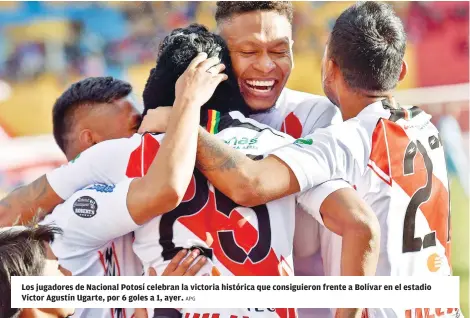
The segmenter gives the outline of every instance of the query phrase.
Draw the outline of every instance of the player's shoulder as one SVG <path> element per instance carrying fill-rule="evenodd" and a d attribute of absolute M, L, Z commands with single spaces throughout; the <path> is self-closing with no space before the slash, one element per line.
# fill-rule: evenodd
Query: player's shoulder
<path fill-rule="evenodd" d="M 242 114 L 242 113 L 237 111 L 233 111 L 224 116 L 222 116 L 219 128 L 222 134 L 226 129 L 231 128 L 235 128 L 240 131 L 244 131 L 257 134 L 259 133 L 268 132 L 274 135 L 274 136 L 281 137 L 286 139 L 293 140 L 291 136 L 285 133 L 278 131 L 271 127 L 265 124 L 263 124 Z"/>
<path fill-rule="evenodd" d="M 282 101 L 283 105 L 281 107 L 285 107 L 286 117 L 287 121 L 289 116 L 295 116 L 297 120 L 299 120 L 302 126 L 303 134 L 304 135 L 308 134 L 319 128 L 323 128 L 333 124 L 342 122 L 342 117 L 339 108 L 334 105 L 327 97 L 293 90 L 286 88 L 283 92 Z"/>

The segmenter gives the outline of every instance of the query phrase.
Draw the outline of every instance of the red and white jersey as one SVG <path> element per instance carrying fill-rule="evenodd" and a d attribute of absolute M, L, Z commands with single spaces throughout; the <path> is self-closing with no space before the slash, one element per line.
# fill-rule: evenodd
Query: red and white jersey
<path fill-rule="evenodd" d="M 313 133 L 316 129 L 328 127 L 333 124 L 337 124 L 342 122 L 341 111 L 324 96 L 320 96 L 284 88 L 275 106 L 267 112 L 252 115 L 251 118 L 288 134 L 295 138 L 299 138 Z M 296 227 L 294 241 L 294 263 L 295 271 L 302 275 L 327 275 L 331 274 L 328 270 L 328 265 L 331 261 L 329 255 L 327 247 L 330 243 L 332 237 L 338 236 L 325 228 L 319 226 L 318 222 L 310 217 L 305 217 L 305 212 L 298 205 L 296 215 Z M 317 317 L 331 317 L 323 310 L 314 309 L 304 310 L 306 316 L 314 315 Z M 322 255 L 318 253 L 320 246 Z M 345 182 L 342 187 L 348 186 Z M 299 310 L 302 315 L 303 310 Z"/>
<path fill-rule="evenodd" d="M 199 247 L 210 260 L 198 274 L 203 275 L 269 276 L 293 275 L 292 250 L 295 221 L 295 197 L 291 196 L 252 208 L 239 207 L 217 190 L 196 170 L 183 201 L 175 210 L 155 218 L 135 231 L 134 250 L 143 263 L 145 270 L 151 266 L 156 269 L 157 275 L 161 274 L 173 256 L 182 248 Z M 156 135 L 147 133 L 143 135 L 137 134 L 130 138 L 103 142 L 87 150 L 72 162 L 47 174 L 48 181 L 57 194 L 65 199 L 84 185 L 99 182 L 114 184 L 125 178 L 131 178 L 144 176 L 157 153 L 164 134 Z M 235 112 L 220 117 L 214 112 L 210 115 L 217 127 L 211 127 L 215 131 L 221 131 L 216 135 L 233 147 L 254 158 L 263 156 L 277 148 L 294 142 L 293 138 Z M 184 314 L 213 314 L 221 318 L 234 316 L 259 317 L 296 317 L 295 309 L 254 309 L 183 309 Z"/>
<path fill-rule="evenodd" d="M 311 205 L 312 190 L 307 190 L 329 180 L 342 179 L 350 183 L 375 212 L 381 225 L 381 251 L 376 275 L 388 276 L 427 275 L 451 275 L 450 256 L 450 225 L 448 181 L 443 149 L 437 129 L 430 121 L 431 116 L 416 107 L 392 109 L 386 101 L 379 101 L 368 106 L 355 117 L 340 124 L 321 129 L 302 139 L 298 139 L 295 143 L 272 152 L 292 168 L 304 192 L 297 198 L 300 204 L 322 224 L 322 219 L 319 212 L 320 202 L 315 202 L 315 207 Z M 403 311 L 391 313 L 386 309 L 377 309 L 373 316 L 405 316 Z M 331 263 L 331 272 L 339 272 L 340 261 Z M 338 250 L 340 255 L 340 244 Z"/>
<path fill-rule="evenodd" d="M 133 236 L 132 231 L 138 227 L 133 221 L 127 209 L 126 200 L 131 178 L 116 185 L 95 184 L 76 192 L 62 204 L 56 207 L 52 213 L 47 216 L 41 224 L 52 224 L 62 229 L 63 234 L 57 235 L 55 239 L 50 245 L 53 252 L 61 266 L 69 271 L 75 276 L 137 276 L 142 275 L 142 265 L 132 249 Z M 90 309 L 77 308 L 73 317 L 113 318 L 129 318 L 133 316 L 134 309 Z"/>
<path fill-rule="evenodd" d="M 267 125 L 275 129 L 286 133 L 295 138 L 299 138 L 312 133 L 319 128 L 324 128 L 334 124 L 342 122 L 341 111 L 325 97 L 284 88 L 274 107 L 268 111 L 251 115 L 251 118 L 259 122 Z"/>

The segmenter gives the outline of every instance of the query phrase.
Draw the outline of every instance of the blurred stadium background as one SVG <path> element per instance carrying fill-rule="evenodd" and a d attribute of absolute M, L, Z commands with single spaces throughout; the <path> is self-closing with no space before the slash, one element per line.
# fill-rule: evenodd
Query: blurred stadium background
<path fill-rule="evenodd" d="M 0 196 L 65 161 L 64 157 L 54 143 L 51 134 L 51 108 L 56 98 L 70 83 L 87 76 L 111 75 L 131 82 L 134 87 L 135 97 L 139 102 L 148 73 L 154 62 L 159 41 L 172 29 L 196 21 L 214 29 L 214 2 L 0 2 Z M 392 2 L 406 25 L 409 39 L 406 57 L 409 67 L 408 78 L 399 86 L 398 99 L 402 104 L 413 104 L 423 107 L 434 116 L 435 122 L 440 124 L 443 118 L 451 119 L 457 130 L 451 137 L 462 154 L 452 167 L 451 190 L 453 234 L 453 263 L 455 275 L 461 276 L 461 299 L 464 315 L 468 317 L 469 236 L 468 164 L 469 100 L 469 2 Z M 336 18 L 351 2 L 295 2 L 294 40 L 295 67 L 287 87 L 322 95 L 320 77 L 320 61 L 327 36 Z M 466 176 L 459 180 L 454 174 L 462 166 L 466 166 Z"/>

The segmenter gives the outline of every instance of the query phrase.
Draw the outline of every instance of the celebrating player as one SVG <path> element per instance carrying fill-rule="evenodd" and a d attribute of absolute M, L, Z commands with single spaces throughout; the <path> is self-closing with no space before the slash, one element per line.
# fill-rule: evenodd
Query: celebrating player
<path fill-rule="evenodd" d="M 328 41 L 322 64 L 322 77 L 325 95 L 340 108 L 345 122 L 325 128 L 276 151 L 265 159 L 254 161 L 234 151 L 206 132 L 200 130 L 197 159 L 199 168 L 215 186 L 239 204 L 253 206 L 313 187 L 332 179 L 343 179 L 349 182 L 372 208 L 380 221 L 382 237 L 380 257 L 376 275 L 450 275 L 450 225 L 448 184 L 444 156 L 438 132 L 430 121 L 430 116 L 416 107 L 402 107 L 393 100 L 393 90 L 406 73 L 407 66 L 403 59 L 406 45 L 406 35 L 401 22 L 389 5 L 368 1 L 353 5 L 342 13 L 336 22 Z M 307 191 L 297 199 L 320 223 L 328 224 L 329 220 L 324 214 L 326 200 L 312 205 Z M 390 317 L 404 313 L 390 309 L 375 309 L 371 314 L 375 317 Z M 331 244 L 328 252 L 332 255 L 341 255 L 348 243 L 345 238 L 341 244 Z M 340 271 L 340 261 L 332 261 L 333 272 Z M 456 313 L 452 309 L 445 311 L 450 314 Z M 332 195 L 339 190 L 332 188 Z"/>
<path fill-rule="evenodd" d="M 158 217 L 136 231 L 135 250 L 147 268 L 154 268 L 158 272 L 181 247 L 196 247 L 212 261 L 201 272 L 214 275 L 290 275 L 292 266 L 291 259 L 295 197 L 290 197 L 251 209 L 237 209 L 237 205 L 207 184 L 197 171 L 182 204 L 166 217 Z M 49 174 L 48 179 L 55 190 L 64 198 L 70 196 L 74 191 L 96 179 L 105 179 L 115 182 L 125 176 L 134 177 L 145 174 L 150 161 L 158 150 L 162 135 L 145 134 L 141 137 L 103 142 L 85 152 L 72 163 Z M 199 26 L 192 26 L 186 29 L 175 30 L 163 43 L 156 68 L 152 70 L 144 95 L 144 101 L 147 108 L 173 102 L 170 96 L 175 96 L 171 79 L 175 80 L 198 50 L 205 50 L 221 57 L 224 64 L 230 65 L 230 59 L 223 40 Z M 211 132 L 221 131 L 218 135 L 242 151 L 253 156 L 261 155 L 265 152 L 293 141 L 290 137 L 243 117 L 241 113 L 232 113 L 222 116 L 216 111 L 211 110 L 206 125 Z M 359 200 L 355 200 L 357 209 L 348 210 L 351 206 L 338 204 L 338 226 L 357 235 L 367 228 L 363 221 L 374 214 Z M 205 106 L 229 110 L 240 106 L 241 95 L 233 75 L 228 66 L 227 73 L 229 80 L 221 84 L 214 95 Z M 370 246 L 370 238 L 364 242 L 362 236 L 352 250 L 356 252 L 358 266 L 350 266 L 363 274 L 363 264 L 374 267 L 374 258 L 368 258 L 369 248 L 376 252 L 375 246 Z M 247 314 L 247 309 L 233 310 L 229 313 Z M 253 224 L 247 220 L 251 219 L 251 215 L 256 216 L 258 222 Z M 186 312 L 210 313 L 205 311 L 188 310 Z M 263 315 L 274 315 L 267 308 Z M 143 139 L 140 145 L 131 142 Z M 362 218 L 353 214 L 362 212 Z M 213 313 L 220 313 L 220 310 L 209 310 Z M 159 242 L 155 237 L 157 232 L 160 236 Z M 220 104 L 221 98 L 228 100 Z M 373 227 L 373 221 L 366 224 Z M 353 222 L 359 218 L 362 222 Z M 200 90 L 195 93 L 206 93 Z"/>

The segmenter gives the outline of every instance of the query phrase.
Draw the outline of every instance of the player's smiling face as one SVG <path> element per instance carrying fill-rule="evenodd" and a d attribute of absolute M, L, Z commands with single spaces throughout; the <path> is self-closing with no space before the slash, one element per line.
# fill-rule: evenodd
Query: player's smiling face
<path fill-rule="evenodd" d="M 234 72 L 237 77 L 241 92 L 246 102 L 253 111 L 262 111 L 271 108 L 276 102 L 290 75 L 293 66 L 292 51 L 292 26 L 286 17 L 274 11 L 257 11 L 236 15 L 222 22 L 219 27 L 222 36 L 227 42 L 230 51 Z"/>

